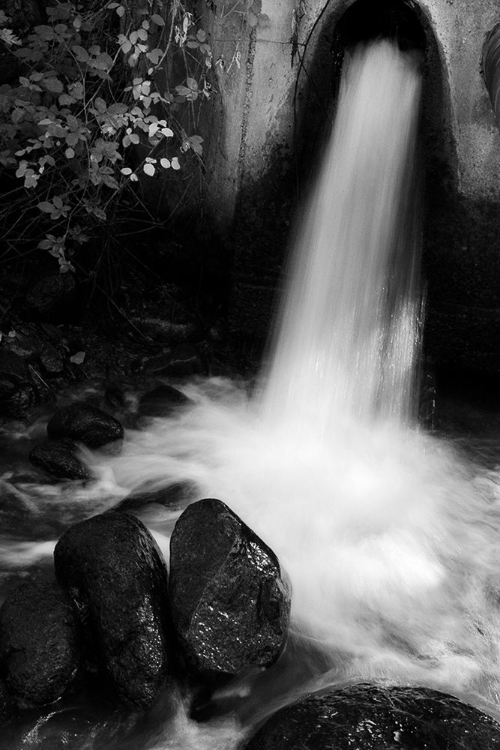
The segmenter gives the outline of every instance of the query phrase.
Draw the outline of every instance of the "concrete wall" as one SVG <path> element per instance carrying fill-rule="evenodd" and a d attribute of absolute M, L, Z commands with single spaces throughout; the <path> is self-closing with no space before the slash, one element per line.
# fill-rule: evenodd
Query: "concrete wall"
<path fill-rule="evenodd" d="M 258 336 L 266 335 L 272 315 L 273 300 L 297 205 L 307 181 L 309 163 L 314 161 L 324 124 L 329 119 L 335 95 L 333 81 L 337 72 L 334 52 L 336 27 L 353 0 L 219 0 L 214 7 L 200 2 L 203 26 L 209 31 L 214 54 L 215 95 L 206 125 L 206 187 L 204 199 L 215 225 L 234 252 L 231 318 L 234 330 Z M 430 285 L 431 309 L 448 309 L 447 316 L 462 321 L 462 312 L 451 309 L 464 304 L 493 312 L 500 308 L 500 134 L 480 70 L 483 41 L 487 33 L 500 19 L 498 0 L 408 0 L 424 30 L 427 42 L 427 61 L 424 71 L 424 151 L 427 164 L 427 189 L 430 196 L 427 220 L 427 272 L 433 276 Z M 457 357 L 457 351 L 452 347 L 448 356 Z M 442 346 L 438 335 L 433 348 Z M 437 330 L 435 315 L 430 330 Z"/>

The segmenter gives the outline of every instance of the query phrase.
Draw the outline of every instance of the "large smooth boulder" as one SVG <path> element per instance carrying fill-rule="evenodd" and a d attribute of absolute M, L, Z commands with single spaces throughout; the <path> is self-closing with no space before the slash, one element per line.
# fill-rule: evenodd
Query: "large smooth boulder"
<path fill-rule="evenodd" d="M 68 438 L 47 440 L 39 444 L 32 449 L 29 455 L 30 462 L 35 466 L 42 469 L 52 476 L 62 479 L 87 480 L 91 477 L 91 473 L 89 469 L 82 460 L 78 456 L 79 448 L 73 441 Z"/>
<path fill-rule="evenodd" d="M 170 595 L 173 621 L 183 652 L 188 670 L 202 680 L 215 683 L 253 668 L 266 668 L 276 662 L 284 647 L 287 638 L 290 608 L 290 591 L 274 552 L 219 499 L 204 499 L 190 505 L 180 516 L 172 534 L 170 546 Z"/>
<path fill-rule="evenodd" d="M 402 687 L 386 687 L 364 684 L 358 684 L 323 695 L 313 695 L 280 710 L 269 719 L 245 746 L 244 750 L 493 750 L 500 748 L 500 724 L 484 713 L 452 696 L 424 688 Z"/>
<path fill-rule="evenodd" d="M 50 438 L 69 438 L 81 442 L 89 448 L 96 449 L 123 438 L 124 431 L 120 422 L 116 419 L 98 408 L 83 402 L 76 402 L 57 410 L 47 424 L 47 433 Z"/>
<path fill-rule="evenodd" d="M 109 511 L 76 524 L 66 531 L 56 545 L 54 556 L 57 579 L 75 600 L 82 617 L 88 628 L 88 658 L 103 674 L 108 676 L 118 698 L 127 705 L 140 709 L 148 709 L 166 681 L 169 668 L 170 652 L 167 572 L 165 562 L 155 541 L 141 521 L 127 514 Z"/>
<path fill-rule="evenodd" d="M 75 684 L 80 674 L 81 658 L 79 627 L 77 613 L 71 600 L 57 584 L 29 582 L 21 585 L 8 596 L 0 609 L 0 663 L 7 689 L 14 702 L 21 708 L 42 706 L 58 700 Z"/>

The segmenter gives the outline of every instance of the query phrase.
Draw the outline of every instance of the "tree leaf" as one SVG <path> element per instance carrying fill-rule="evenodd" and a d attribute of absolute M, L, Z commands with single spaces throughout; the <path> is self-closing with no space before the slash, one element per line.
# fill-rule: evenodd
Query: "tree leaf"
<path fill-rule="evenodd" d="M 163 55 L 163 50 L 159 49 L 160 48 L 156 48 L 145 54 L 147 55 L 145 56 L 155 65 L 157 65 L 161 59 Z"/>
<path fill-rule="evenodd" d="M 90 58 L 89 54 L 86 49 L 79 45 L 72 45 L 71 50 L 79 62 L 89 62 Z"/>
<path fill-rule="evenodd" d="M 41 202 L 36 205 L 38 209 L 45 213 L 52 213 L 54 210 L 54 206 L 52 202 L 44 201 Z"/>
<path fill-rule="evenodd" d="M 56 78 L 44 78 L 41 82 L 42 87 L 47 91 L 51 93 L 62 94 L 64 91 L 64 87 L 63 82 Z"/>
<path fill-rule="evenodd" d="M 61 107 L 62 106 L 67 106 L 72 104 L 76 102 L 76 99 L 72 96 L 68 94 L 64 93 L 59 96 L 59 97 L 58 101 Z"/>
<path fill-rule="evenodd" d="M 73 355 L 68 360 L 74 364 L 75 364 L 79 365 L 83 363 L 87 354 L 83 351 L 79 351 Z"/>
<path fill-rule="evenodd" d="M 156 170 L 154 165 L 150 163 L 146 163 L 143 167 L 143 171 L 149 176 L 154 176 Z"/>

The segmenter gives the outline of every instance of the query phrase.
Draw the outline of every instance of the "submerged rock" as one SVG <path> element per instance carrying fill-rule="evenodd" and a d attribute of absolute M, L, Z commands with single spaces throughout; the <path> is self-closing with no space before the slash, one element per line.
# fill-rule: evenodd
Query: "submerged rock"
<path fill-rule="evenodd" d="M 170 553 L 170 592 L 173 623 L 180 641 L 188 670 L 193 674 L 209 682 L 219 682 L 249 669 L 270 667 L 277 660 L 285 644 L 289 625 L 290 593 L 287 583 L 282 576 L 279 563 L 273 551 L 222 502 L 216 499 L 204 499 L 190 505 L 178 519 L 171 538 Z"/>
<path fill-rule="evenodd" d="M 38 445 L 30 452 L 29 457 L 30 462 L 35 466 L 42 469 L 52 476 L 63 479 L 85 480 L 91 478 L 91 473 L 89 469 L 78 456 L 78 447 L 70 438 L 62 438 L 60 439 L 50 439 Z"/>
<path fill-rule="evenodd" d="M 57 584 L 47 583 L 25 583 L 13 591 L 5 600 L 0 611 L 0 662 L 7 689 L 14 702 L 21 708 L 41 706 L 55 701 L 62 697 L 76 681 L 80 674 L 81 656 L 77 616 L 72 602 Z"/>
<path fill-rule="evenodd" d="M 402 687 L 382 687 L 360 683 L 325 695 L 313 695 L 280 710 L 269 719 L 245 746 L 244 750 L 394 750 L 493 750 L 500 748 L 500 724 L 474 707 L 462 703 L 455 697 L 424 688 Z"/>
<path fill-rule="evenodd" d="M 149 506 L 158 505 L 166 508 L 177 509 L 200 494 L 196 484 L 188 481 L 175 483 L 163 488 L 155 490 L 140 489 L 127 497 L 113 508 L 116 511 L 133 513 Z"/>
<path fill-rule="evenodd" d="M 192 402 L 184 393 L 173 387 L 167 384 L 160 384 L 153 389 L 142 396 L 139 402 L 139 414 L 143 416 L 162 417 L 170 416 L 177 409 Z"/>
<path fill-rule="evenodd" d="M 47 433 L 50 438 L 70 438 L 80 442 L 92 449 L 96 449 L 115 441 L 122 439 L 124 433 L 122 425 L 118 420 L 94 406 L 81 402 L 77 402 L 59 409 L 50 420 L 47 425 Z"/>
<path fill-rule="evenodd" d="M 134 708 L 147 709 L 165 683 L 169 666 L 169 626 L 167 570 L 160 551 L 150 533 L 139 520 L 127 514 L 109 511 L 76 524 L 63 534 L 56 546 L 54 554 L 56 575 L 59 582 L 74 598 L 88 630 L 90 648 L 96 651 L 88 656 L 109 678 L 119 699 Z"/>

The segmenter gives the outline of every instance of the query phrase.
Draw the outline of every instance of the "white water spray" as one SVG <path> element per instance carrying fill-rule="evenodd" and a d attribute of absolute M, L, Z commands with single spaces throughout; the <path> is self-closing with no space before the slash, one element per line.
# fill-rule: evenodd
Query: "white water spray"
<path fill-rule="evenodd" d="M 254 400 L 223 380 L 185 386 L 196 405 L 173 418 L 153 420 L 148 430 L 129 434 L 122 456 L 111 463 L 121 487 L 161 486 L 187 479 L 197 482 L 201 496 L 220 497 L 274 549 L 292 581 L 292 628 L 324 652 L 322 681 L 332 684 L 339 680 L 385 678 L 437 686 L 456 692 L 474 692 L 495 703 L 500 692 L 498 580 L 499 485 L 496 473 L 475 481 L 473 470 L 457 460 L 450 447 L 411 426 L 418 339 L 418 243 L 409 201 L 420 83 L 415 63 L 385 42 L 355 52 L 343 82 L 336 123 L 321 176 L 297 238 L 289 288 L 277 332 L 272 361 Z M 173 519 L 156 524 L 156 533 L 168 535 Z"/>

